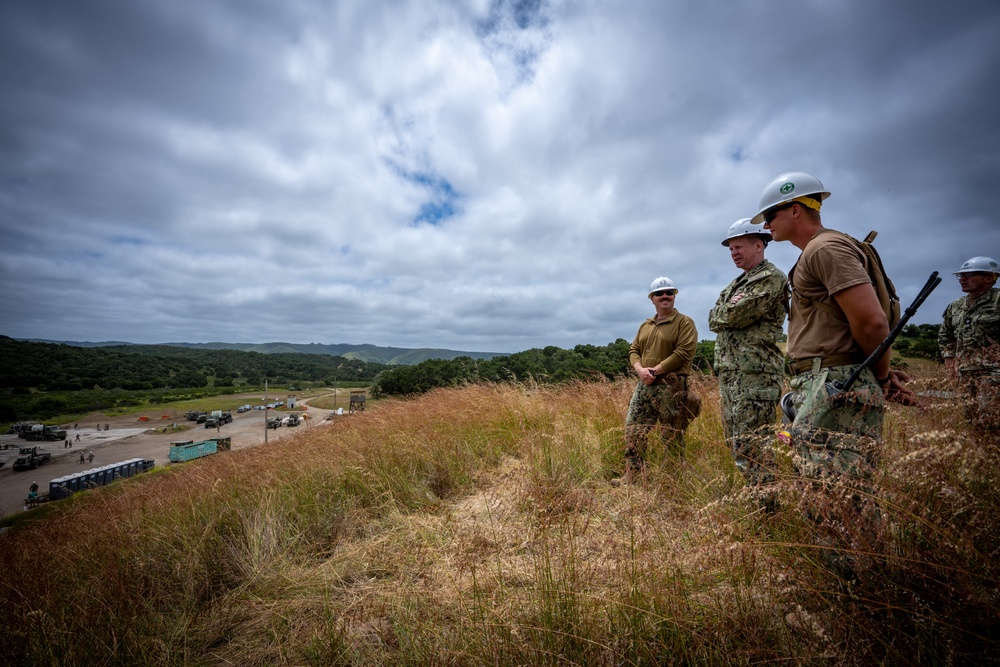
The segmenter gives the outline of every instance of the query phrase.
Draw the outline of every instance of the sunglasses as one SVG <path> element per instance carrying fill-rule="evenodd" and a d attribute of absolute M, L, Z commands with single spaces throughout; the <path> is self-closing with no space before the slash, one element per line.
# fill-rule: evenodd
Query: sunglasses
<path fill-rule="evenodd" d="M 652 296 L 657 297 L 661 297 L 666 295 L 668 296 L 672 296 L 676 295 L 677 291 L 676 289 L 671 289 L 667 290 L 663 290 L 654 292 L 653 291 Z"/>
<path fill-rule="evenodd" d="M 788 208 L 793 204 L 786 204 L 781 206 L 775 207 L 764 213 L 764 220 L 766 224 L 770 224 L 779 212 Z"/>

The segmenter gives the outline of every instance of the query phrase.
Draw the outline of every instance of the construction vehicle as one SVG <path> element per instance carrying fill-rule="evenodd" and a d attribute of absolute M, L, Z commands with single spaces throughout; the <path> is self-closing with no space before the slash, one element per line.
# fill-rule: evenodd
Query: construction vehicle
<path fill-rule="evenodd" d="M 40 452 L 37 446 L 31 447 L 23 447 L 19 449 L 19 453 L 11 468 L 16 471 L 31 470 L 51 460 L 52 456 L 47 452 Z"/>
<path fill-rule="evenodd" d="M 300 425 L 300 417 L 297 413 L 295 414 L 290 414 L 287 418 L 286 422 L 286 426 L 290 427 L 294 427 Z"/>
<path fill-rule="evenodd" d="M 68 433 L 66 429 L 60 426 L 55 426 L 45 425 L 38 423 L 31 423 L 29 424 L 22 424 L 20 429 L 17 434 L 20 438 L 32 441 L 59 441 L 64 440 L 68 437 Z"/>
<path fill-rule="evenodd" d="M 279 428 L 282 424 L 282 417 L 276 417 L 267 419 L 267 428 L 271 429 L 275 429 Z"/>

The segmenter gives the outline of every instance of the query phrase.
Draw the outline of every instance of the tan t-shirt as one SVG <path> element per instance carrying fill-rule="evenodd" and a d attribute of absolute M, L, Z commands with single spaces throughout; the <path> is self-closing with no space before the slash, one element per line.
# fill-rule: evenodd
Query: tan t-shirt
<path fill-rule="evenodd" d="M 872 282 L 865 267 L 863 254 L 853 241 L 840 232 L 825 230 L 810 240 L 789 276 L 793 290 L 788 325 L 787 355 L 793 361 L 817 357 L 827 357 L 835 355 L 855 355 L 859 363 L 864 360 L 864 354 L 852 337 L 847 318 L 832 295 L 859 284 Z M 839 318 L 825 312 L 799 297 L 806 297 L 830 306 L 839 314 Z"/>

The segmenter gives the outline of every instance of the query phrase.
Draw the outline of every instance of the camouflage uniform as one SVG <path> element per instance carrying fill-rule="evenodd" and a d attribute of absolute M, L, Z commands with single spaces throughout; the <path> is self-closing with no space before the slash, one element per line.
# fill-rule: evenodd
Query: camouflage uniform
<path fill-rule="evenodd" d="M 881 436 L 884 407 L 883 393 L 872 373 L 866 369 L 848 393 L 836 395 L 831 399 L 828 383 L 847 380 L 859 365 L 844 365 L 821 368 L 818 358 L 812 368 L 793 377 L 791 381 L 791 398 L 796 414 L 789 431 L 797 456 L 796 466 L 800 474 L 815 479 L 826 477 L 831 473 L 847 475 L 859 479 L 868 479 L 877 462 L 874 446 Z"/>
<path fill-rule="evenodd" d="M 675 456 L 683 456 L 685 446 L 684 433 L 692 417 L 686 407 L 687 393 L 687 376 L 672 374 L 656 384 L 650 385 L 638 383 L 629 404 L 626 419 L 625 435 L 626 443 L 626 460 L 630 468 L 642 468 L 648 434 L 659 422 L 659 437 L 666 453 Z"/>
<path fill-rule="evenodd" d="M 773 481 L 773 461 L 765 446 L 773 432 L 783 383 L 784 355 L 777 345 L 786 314 L 787 280 L 784 274 L 766 259 L 734 280 L 721 293 L 709 316 L 709 328 L 717 334 L 714 366 L 719 378 L 723 426 L 737 467 L 751 485 Z"/>
<path fill-rule="evenodd" d="M 971 305 L 965 295 L 948 305 L 943 315 L 943 323 L 939 331 L 939 348 L 943 359 L 954 358 L 959 378 L 970 399 L 967 409 L 967 417 L 982 430 L 988 432 L 1000 429 L 1000 353 L 1000 288 L 991 288 Z"/>

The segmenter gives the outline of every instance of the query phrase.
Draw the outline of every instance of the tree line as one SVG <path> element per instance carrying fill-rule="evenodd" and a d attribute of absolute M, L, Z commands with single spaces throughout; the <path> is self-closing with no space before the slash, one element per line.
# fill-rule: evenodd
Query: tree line
<path fill-rule="evenodd" d="M 486 360 L 461 357 L 451 360 L 430 360 L 410 366 L 388 368 L 377 375 L 371 389 L 371 396 L 404 395 L 422 393 L 434 388 L 481 381 L 497 382 L 510 381 L 559 382 L 574 379 L 614 378 L 631 372 L 628 357 L 629 342 L 622 338 L 606 346 L 580 345 L 568 350 L 550 346 Z M 938 359 L 937 335 L 939 324 L 912 324 L 905 327 L 893 347 L 902 356 Z M 696 371 L 711 372 L 714 356 L 715 342 L 710 340 L 699 341 L 693 364 Z"/>
<path fill-rule="evenodd" d="M 240 387 L 261 387 L 265 380 L 281 385 L 310 383 L 329 384 L 340 382 L 369 383 L 386 365 L 334 356 L 294 353 L 268 354 L 230 350 L 194 349 L 160 345 L 129 345 L 85 348 L 61 344 L 19 341 L 3 336 L 0 340 L 0 388 L 66 391 L 101 389 L 110 390 L 150 390 L 167 388 Z"/>
<path fill-rule="evenodd" d="M 404 367 L 393 367 L 382 372 L 376 377 L 371 389 L 372 397 L 423 393 L 433 388 L 473 382 L 531 381 L 545 383 L 602 378 L 610 379 L 631 372 L 628 360 L 629 341 L 620 338 L 606 346 L 578 345 L 569 350 L 551 346 L 532 349 L 507 356 L 483 360 L 461 357 L 451 360 L 431 360 Z M 709 371 L 714 357 L 714 341 L 699 342 L 693 366 L 702 371 Z"/>
<path fill-rule="evenodd" d="M 84 348 L 61 344 L 19 341 L 0 335 L 0 422 L 123 406 L 132 401 L 162 403 L 194 397 L 193 393 L 214 394 L 260 388 L 266 380 L 275 386 L 334 386 L 338 383 L 370 384 L 372 397 L 418 394 L 434 388 L 474 382 L 530 382 L 546 383 L 614 377 L 630 373 L 627 355 L 629 342 L 621 338 L 605 346 L 578 345 L 570 349 L 549 346 L 489 359 L 476 359 L 466 356 L 448 360 L 434 359 L 407 366 L 394 366 L 320 354 L 290 353 L 269 354 L 231 350 L 196 349 L 159 345 L 128 345 Z M 907 325 L 893 348 L 903 356 L 937 359 L 937 335 L 939 324 Z M 711 372 L 715 342 L 707 340 L 698 343 L 694 366 L 699 372 Z"/>

